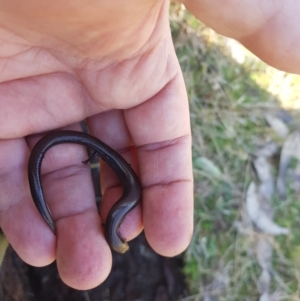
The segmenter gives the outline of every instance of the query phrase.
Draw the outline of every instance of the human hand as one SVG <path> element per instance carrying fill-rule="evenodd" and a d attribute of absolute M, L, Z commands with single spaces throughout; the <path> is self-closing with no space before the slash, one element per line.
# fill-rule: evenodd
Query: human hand
<path fill-rule="evenodd" d="M 237 0 L 222 2 L 215 0 L 181 0 L 185 5 L 197 18 L 220 34 L 236 39 L 266 63 L 278 69 L 293 73 L 300 73 L 300 54 L 298 50 L 300 46 L 300 19 L 298 18 L 300 11 L 300 2 L 290 0 L 284 1 L 273 1 L 269 0 L 263 1 L 255 0 L 241 1 Z"/>
<path fill-rule="evenodd" d="M 46 198 L 56 220 L 57 239 L 38 214 L 30 197 L 27 176 L 27 163 L 31 148 L 43 132 L 73 124 L 68 128 L 79 129 L 77 122 L 87 117 L 91 133 L 121 152 L 139 172 L 143 187 L 143 207 L 136 208 L 125 220 L 121 227 L 122 235 L 128 239 L 135 237 L 144 225 L 147 238 L 152 247 L 161 254 L 171 256 L 180 252 L 188 245 L 192 230 L 192 186 L 189 120 L 185 89 L 180 70 L 173 49 L 168 24 L 168 3 L 162 0 L 127 1 L 125 6 L 123 2 L 89 1 L 91 2 L 27 1 L 12 0 L 0 3 L 0 98 L 0 212 L 0 224 L 14 248 L 26 262 L 38 266 L 48 264 L 56 258 L 61 277 L 69 285 L 79 289 L 91 288 L 103 281 L 109 272 L 111 264 L 111 256 L 100 226 L 113 202 L 121 193 L 114 176 L 104 164 L 102 172 L 102 185 L 104 197 L 99 219 L 95 205 L 89 171 L 80 162 L 87 157 L 85 151 L 79 146 L 59 146 L 49 151 L 43 166 L 43 182 Z M 185 4 L 199 19 L 220 33 L 237 39 L 268 63 L 280 69 L 292 72 L 299 72 L 298 38 L 299 34 L 298 17 L 299 6 L 296 2 L 252 1 L 233 1 L 221 7 L 218 1 L 186 0 Z"/>
<path fill-rule="evenodd" d="M 38 213 L 30 196 L 27 174 L 27 164 L 31 149 L 45 131 L 59 128 L 80 129 L 78 122 L 86 117 L 91 133 L 121 152 L 139 173 L 143 188 L 142 205 L 133 210 L 124 221 L 120 229 L 122 236 L 129 240 L 135 237 L 144 227 L 147 239 L 155 251 L 166 256 L 176 255 L 185 249 L 192 235 L 193 207 L 191 155 L 190 146 L 191 142 L 187 99 L 183 80 L 173 47 L 168 24 L 168 2 L 155 0 L 141 1 L 133 0 L 119 3 L 104 1 L 51 2 L 30 0 L 25 2 L 13 0 L 0 3 L 0 129 L 0 225 L 11 244 L 23 260 L 32 265 L 41 266 L 48 264 L 56 258 L 59 272 L 64 282 L 77 289 L 89 289 L 101 283 L 107 276 L 111 267 L 111 252 L 104 237 L 101 225 L 114 201 L 121 195 L 121 188 L 115 175 L 104 164 L 101 173 L 101 184 L 103 191 L 103 201 L 99 216 L 95 203 L 90 171 L 81 162 L 88 158 L 85 149 L 77 145 L 73 146 L 60 145 L 48 151 L 43 163 L 42 172 L 45 197 L 56 222 L 57 234 L 56 238 Z"/>

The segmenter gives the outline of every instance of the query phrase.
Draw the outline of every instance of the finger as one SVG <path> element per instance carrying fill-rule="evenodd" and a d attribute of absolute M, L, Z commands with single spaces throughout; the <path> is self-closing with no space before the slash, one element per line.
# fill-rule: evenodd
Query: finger
<path fill-rule="evenodd" d="M 55 236 L 43 220 L 35 207 L 30 195 L 27 172 L 27 165 L 29 154 L 29 150 L 25 140 L 20 138 L 11 140 L 0 140 L 0 223 L 1 227 L 13 248 L 25 262 L 35 266 L 43 266 L 51 263 L 55 258 Z"/>
<path fill-rule="evenodd" d="M 98 137 L 101 140 L 120 153 L 137 173 L 137 164 L 136 151 L 126 125 L 124 118 L 123 111 L 119 110 L 112 110 L 89 118 L 88 122 L 91 134 Z M 101 219 L 105 222 L 108 213 L 112 206 L 122 195 L 123 191 L 120 181 L 116 175 L 112 170 L 105 162 L 101 162 L 101 171 L 100 175 L 101 181 L 101 188 L 103 196 L 100 213 Z M 142 231 L 143 227 L 142 223 L 141 204 L 137 204 L 139 205 L 127 214 L 119 229 L 122 237 L 127 241 L 137 236 Z"/>
<path fill-rule="evenodd" d="M 102 283 L 107 277 L 111 269 L 112 261 L 111 252 L 105 239 L 98 213 L 95 211 L 85 211 L 73 216 L 68 216 L 60 220 L 57 224 L 57 264 L 59 273 L 63 281 L 70 286 L 77 289 L 84 290 L 90 289 L 95 287 Z"/>
<path fill-rule="evenodd" d="M 107 277 L 111 267 L 111 252 L 104 236 L 100 218 L 97 210 L 91 176 L 90 168 L 82 163 L 88 156 L 84 146 L 73 144 L 60 144 L 47 151 L 44 158 L 41 171 L 42 177 L 42 185 L 46 201 L 52 213 L 55 222 L 57 235 L 57 263 L 59 272 L 62 279 L 68 285 L 78 289 L 89 289 L 98 285 Z M 28 139 L 31 148 L 39 138 L 39 136 L 33 136 Z M 79 125 L 67 128 L 79 130 Z"/>
<path fill-rule="evenodd" d="M 299 51 L 294 51 L 294 49 L 298 49 L 300 45 L 299 38 L 300 31 L 299 28 L 299 18 L 294 18 L 300 13 L 300 3 L 296 1 L 251 1 L 229 1 L 222 9 L 218 9 L 219 5 L 218 1 L 183 0 L 186 7 L 201 21 L 219 33 L 238 40 L 245 46 L 263 60 L 274 67 L 289 72 L 300 73 L 300 58 Z"/>
<path fill-rule="evenodd" d="M 166 256 L 172 256 L 178 254 L 186 248 L 192 236 L 193 222 L 193 188 L 191 154 L 191 140 L 189 120 L 188 104 L 183 80 L 178 67 L 178 75 L 156 95 L 146 102 L 125 112 L 125 116 L 129 130 L 135 143 L 138 147 L 138 156 L 140 173 L 143 189 L 143 218 L 146 236 L 150 244 L 156 252 Z"/>

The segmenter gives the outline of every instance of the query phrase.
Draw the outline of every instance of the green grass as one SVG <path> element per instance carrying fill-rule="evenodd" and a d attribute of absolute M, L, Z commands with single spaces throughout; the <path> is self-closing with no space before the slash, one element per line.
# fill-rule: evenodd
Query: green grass
<path fill-rule="evenodd" d="M 238 63 L 233 57 L 228 46 L 228 39 L 219 36 L 201 24 L 178 4 L 174 4 L 171 9 L 171 27 L 176 51 L 184 76 L 190 101 L 191 123 L 193 138 L 193 155 L 195 186 L 195 229 L 193 239 L 187 251 L 184 271 L 187 277 L 191 296 L 184 300 L 202 300 L 206 290 L 213 291 L 218 300 L 258 300 L 260 295 L 257 286 L 257 282 L 261 269 L 257 262 L 255 251 L 256 242 L 263 237 L 251 229 L 243 234 L 238 231 L 236 225 L 243 220 L 245 193 L 248 184 L 253 177 L 250 165 L 250 154 L 270 140 L 282 143 L 282 139 L 269 127 L 265 119 L 265 113 L 278 110 L 284 103 L 296 121 L 299 116 L 297 111 L 300 81 L 299 76 L 285 74 L 267 66 L 245 50 L 243 64 Z M 292 229 L 291 235 L 285 236 L 264 238 L 270 242 L 273 247 L 273 266 L 276 273 L 272 281 L 271 290 L 280 289 L 284 296 L 281 300 L 300 300 L 299 286 L 300 280 L 300 208 L 299 197 L 290 192 L 288 202 L 282 203 L 275 199 L 273 204 L 277 223 Z M 286 91 L 289 91 L 289 99 L 283 98 L 280 92 L 280 78 L 284 80 Z"/>

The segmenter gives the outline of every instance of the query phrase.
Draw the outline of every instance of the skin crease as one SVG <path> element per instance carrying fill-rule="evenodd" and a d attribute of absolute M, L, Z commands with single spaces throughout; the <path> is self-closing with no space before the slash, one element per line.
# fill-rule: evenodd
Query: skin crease
<path fill-rule="evenodd" d="M 115 175 L 104 164 L 101 179 L 104 196 L 99 217 L 95 204 L 90 172 L 81 162 L 87 158 L 86 150 L 80 146 L 59 145 L 49 151 L 44 159 L 42 169 L 45 197 L 56 221 L 57 238 L 36 211 L 30 195 L 27 176 L 27 164 L 31 149 L 45 131 L 64 128 L 79 130 L 78 122 L 86 118 L 92 134 L 120 152 L 139 174 L 143 188 L 142 205 L 132 211 L 121 226 L 121 235 L 131 240 L 144 228 L 147 239 L 155 251 L 166 256 L 173 256 L 183 251 L 191 239 L 193 223 L 193 187 L 191 157 L 191 141 L 187 98 L 184 83 L 171 40 L 168 17 L 168 2 L 163 0 L 138 0 L 120 1 L 96 0 L 86 1 L 0 0 L 0 224 L 12 246 L 24 261 L 36 266 L 46 265 L 56 259 L 60 275 L 65 283 L 77 289 L 89 289 L 103 282 L 111 269 L 111 252 L 104 238 L 101 225 L 113 203 L 121 195 L 120 186 Z M 295 1 L 242 1 L 233 0 L 220 3 L 215 0 L 192 0 L 184 2 L 190 11 L 205 23 L 220 33 L 237 39 L 262 59 L 277 68 L 296 73 L 300 71 L 299 36 L 299 4 Z"/>

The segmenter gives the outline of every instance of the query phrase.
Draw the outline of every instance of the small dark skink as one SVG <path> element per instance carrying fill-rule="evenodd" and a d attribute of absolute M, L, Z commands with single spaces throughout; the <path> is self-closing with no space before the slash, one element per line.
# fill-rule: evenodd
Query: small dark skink
<path fill-rule="evenodd" d="M 45 201 L 41 181 L 41 164 L 46 151 L 54 145 L 65 143 L 71 143 L 84 145 L 90 148 L 110 166 L 120 179 L 123 187 L 123 195 L 112 207 L 107 217 L 105 225 L 105 236 L 111 248 L 118 252 L 123 253 L 128 249 L 128 245 L 124 239 L 120 236 L 119 228 L 127 213 L 133 209 L 138 204 L 141 193 L 141 187 L 138 179 L 135 173 L 129 164 L 118 153 L 98 139 L 86 133 L 66 130 L 50 132 L 38 142 L 33 149 L 28 164 L 28 175 L 30 188 L 33 200 L 39 212 L 55 234 L 55 227 L 53 219 L 48 207 Z"/>

